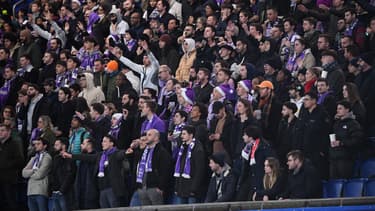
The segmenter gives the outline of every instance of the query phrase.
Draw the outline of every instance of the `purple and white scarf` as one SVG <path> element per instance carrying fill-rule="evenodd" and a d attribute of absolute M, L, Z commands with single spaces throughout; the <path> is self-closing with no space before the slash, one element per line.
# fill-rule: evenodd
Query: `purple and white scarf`
<path fill-rule="evenodd" d="M 175 168 L 174 177 L 182 177 L 188 179 L 192 178 L 191 177 L 191 161 L 192 151 L 195 145 L 195 139 L 193 139 L 193 141 L 186 147 L 188 147 L 187 154 L 185 158 L 185 163 L 182 174 L 181 171 L 181 159 L 183 154 L 184 148 L 185 143 L 181 145 L 180 148 L 177 158 L 177 160 Z"/>
<path fill-rule="evenodd" d="M 5 82 L 4 84 L 0 89 L 0 107 L 3 107 L 5 104 L 9 96 L 11 83 L 14 79 L 15 77 Z"/>
<path fill-rule="evenodd" d="M 185 123 L 183 123 L 179 125 L 176 125 L 172 134 L 172 138 L 173 137 L 171 142 L 172 156 L 174 160 L 176 160 L 178 153 L 178 138 L 179 138 L 183 128 L 185 125 Z"/>
<path fill-rule="evenodd" d="M 143 183 L 143 180 L 145 172 L 152 172 L 152 160 L 155 147 L 151 147 L 147 146 L 143 152 L 141 159 L 139 163 L 137 175 L 136 182 L 139 183 Z"/>
<path fill-rule="evenodd" d="M 299 59 L 303 60 L 305 56 L 305 49 L 303 52 L 298 55 L 296 54 L 292 57 L 289 58 L 287 63 L 286 65 L 286 69 L 287 69 L 291 72 L 299 71 L 298 70 L 297 60 Z"/>
<path fill-rule="evenodd" d="M 98 177 L 102 177 L 106 176 L 104 174 L 104 170 L 106 166 L 108 166 L 109 163 L 108 160 L 109 155 L 113 154 L 117 149 L 115 148 L 117 147 L 114 147 L 108 150 L 103 151 L 103 152 L 100 159 L 99 166 L 99 170 Z"/>

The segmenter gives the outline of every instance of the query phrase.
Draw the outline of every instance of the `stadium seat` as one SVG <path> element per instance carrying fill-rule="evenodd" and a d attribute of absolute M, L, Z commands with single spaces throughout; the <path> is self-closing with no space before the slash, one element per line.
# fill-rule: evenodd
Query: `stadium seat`
<path fill-rule="evenodd" d="M 363 178 L 368 178 L 374 176 L 375 176 L 375 158 L 370 158 L 372 159 L 369 159 L 363 162 L 361 166 L 360 175 Z"/>
<path fill-rule="evenodd" d="M 375 179 L 369 179 L 365 184 L 365 189 L 364 193 L 366 193 L 363 195 L 368 196 L 375 196 Z"/>
<path fill-rule="evenodd" d="M 328 182 L 326 181 L 323 182 L 323 197 L 326 198 L 332 198 L 341 197 L 342 192 L 344 184 L 346 180 L 342 179 L 337 179 L 335 180 L 329 180 Z"/>
<path fill-rule="evenodd" d="M 356 179 L 353 179 L 347 180 L 345 184 L 344 183 L 343 197 L 360 197 L 364 194 L 363 193 L 364 186 L 367 180 L 367 178 L 360 178 Z"/>

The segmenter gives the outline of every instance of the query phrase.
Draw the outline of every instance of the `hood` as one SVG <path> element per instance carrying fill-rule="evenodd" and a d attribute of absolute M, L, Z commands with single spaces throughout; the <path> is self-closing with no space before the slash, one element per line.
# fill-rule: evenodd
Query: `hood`
<path fill-rule="evenodd" d="M 190 38 L 186 38 L 182 45 L 184 45 L 185 41 L 188 45 L 188 48 L 186 52 L 185 51 L 185 50 L 182 46 L 182 48 L 184 52 L 185 53 L 189 53 L 193 51 L 194 49 L 195 51 L 195 40 Z"/>
<path fill-rule="evenodd" d="M 92 74 L 90 73 L 83 73 L 85 76 L 87 85 L 86 89 L 90 89 L 94 88 L 94 79 Z"/>
<path fill-rule="evenodd" d="M 121 12 L 120 14 L 120 9 L 116 8 L 116 6 L 114 5 L 112 5 L 112 8 L 110 12 L 109 11 L 109 15 L 114 14 L 116 14 L 117 18 L 117 23 L 119 23 L 123 20 L 122 17 Z"/>

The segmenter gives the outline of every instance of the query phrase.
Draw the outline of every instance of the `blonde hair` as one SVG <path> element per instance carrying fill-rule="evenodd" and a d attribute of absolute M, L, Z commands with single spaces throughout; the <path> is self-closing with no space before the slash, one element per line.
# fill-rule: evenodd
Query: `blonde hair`
<path fill-rule="evenodd" d="M 44 128 L 42 129 L 46 129 L 48 128 L 52 129 L 53 127 L 53 125 L 50 117 L 46 115 L 41 115 L 39 118 L 42 122 Z"/>
<path fill-rule="evenodd" d="M 271 189 L 276 182 L 277 179 L 279 175 L 280 166 L 279 162 L 276 158 L 272 157 L 268 157 L 267 159 L 266 157 L 266 161 L 268 161 L 269 167 L 270 167 L 272 171 L 271 175 L 265 174 L 263 178 L 263 183 L 265 191 L 266 190 Z"/>

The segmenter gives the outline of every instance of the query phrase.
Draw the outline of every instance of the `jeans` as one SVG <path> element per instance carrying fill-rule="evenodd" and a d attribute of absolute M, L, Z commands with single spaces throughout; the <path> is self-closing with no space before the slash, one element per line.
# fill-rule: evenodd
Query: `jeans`
<path fill-rule="evenodd" d="M 28 206 L 30 211 L 48 211 L 48 197 L 43 195 L 29 195 L 28 198 Z"/>
<path fill-rule="evenodd" d="M 66 211 L 70 210 L 68 209 L 65 197 L 62 193 L 53 193 L 51 197 L 50 196 L 48 205 L 49 211 Z"/>
<path fill-rule="evenodd" d="M 197 198 L 193 197 L 180 197 L 176 195 L 174 195 L 173 198 L 173 204 L 190 204 L 197 203 L 200 201 Z"/>
<path fill-rule="evenodd" d="M 130 207 L 141 206 L 141 202 L 139 196 L 138 191 L 135 191 L 132 196 L 130 203 Z"/>

